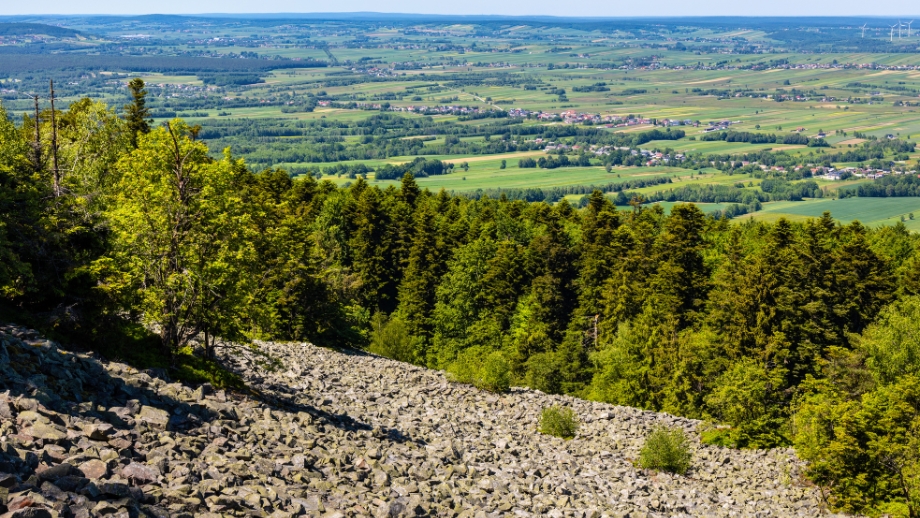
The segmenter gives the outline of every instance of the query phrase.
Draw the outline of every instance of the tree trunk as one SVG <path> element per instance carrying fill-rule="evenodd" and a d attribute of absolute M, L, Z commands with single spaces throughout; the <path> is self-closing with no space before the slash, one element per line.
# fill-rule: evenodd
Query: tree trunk
<path fill-rule="evenodd" d="M 205 327 L 204 334 L 204 342 L 207 359 L 213 359 L 213 347 L 209 339 L 209 332 L 207 327 Z"/>

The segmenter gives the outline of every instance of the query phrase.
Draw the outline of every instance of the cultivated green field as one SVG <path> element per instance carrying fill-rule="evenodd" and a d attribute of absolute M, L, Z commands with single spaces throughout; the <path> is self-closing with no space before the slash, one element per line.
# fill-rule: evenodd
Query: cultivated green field
<path fill-rule="evenodd" d="M 782 217 L 792 220 L 800 220 L 819 217 L 827 210 L 836 219 L 843 222 L 858 221 L 869 226 L 890 225 L 901 221 L 901 216 L 905 216 L 905 225 L 911 230 L 920 231 L 920 198 L 906 197 L 908 198 L 854 198 L 832 199 L 814 199 L 797 202 L 775 202 L 765 204 L 763 210 L 750 215 L 753 219 L 769 221 L 774 221 Z M 911 213 L 917 215 L 916 219 L 909 218 Z"/>

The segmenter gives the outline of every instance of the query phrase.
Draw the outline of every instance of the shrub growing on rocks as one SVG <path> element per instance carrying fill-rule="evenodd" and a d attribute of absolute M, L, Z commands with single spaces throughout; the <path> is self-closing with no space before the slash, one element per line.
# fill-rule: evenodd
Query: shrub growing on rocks
<path fill-rule="evenodd" d="M 510 365 L 501 352 L 493 352 L 487 357 L 482 366 L 479 378 L 475 384 L 477 387 L 494 392 L 506 392 L 510 387 Z"/>
<path fill-rule="evenodd" d="M 383 314 L 379 313 L 373 317 L 369 352 L 400 361 L 409 362 L 415 360 L 412 337 L 403 321 L 395 317 L 388 320 Z"/>
<path fill-rule="evenodd" d="M 458 382 L 471 384 L 481 389 L 497 393 L 506 392 L 510 387 L 511 375 L 509 362 L 502 353 L 496 351 L 483 356 L 479 347 L 474 347 L 462 352 L 447 370 L 453 379 Z"/>
<path fill-rule="evenodd" d="M 573 410 L 567 407 L 555 406 L 543 409 L 539 424 L 539 430 L 541 433 L 551 435 L 565 439 L 570 439 L 574 438 L 579 426 L 578 420 Z"/>
<path fill-rule="evenodd" d="M 682 429 L 674 427 L 666 427 L 662 426 L 653 430 L 646 439 L 645 443 L 640 452 L 639 463 L 640 467 L 659 471 L 665 471 L 678 474 L 683 474 L 689 469 L 692 458 L 688 437 Z"/>
<path fill-rule="evenodd" d="M 560 369 L 561 366 L 556 354 L 549 352 L 535 354 L 528 359 L 525 365 L 526 369 L 526 373 L 524 379 L 526 386 L 550 394 L 557 394 L 562 393 Z"/>

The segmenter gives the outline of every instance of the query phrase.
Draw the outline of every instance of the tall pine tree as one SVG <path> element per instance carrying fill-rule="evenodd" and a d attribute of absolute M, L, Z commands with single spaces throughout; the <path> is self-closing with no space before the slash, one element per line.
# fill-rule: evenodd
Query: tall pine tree
<path fill-rule="evenodd" d="M 150 131 L 150 125 L 152 121 L 146 102 L 147 91 L 145 87 L 145 82 L 140 78 L 135 78 L 129 82 L 128 87 L 132 97 L 132 102 L 124 106 L 125 114 L 125 118 L 128 124 L 132 147 L 137 148 L 139 135 L 146 134 Z"/>

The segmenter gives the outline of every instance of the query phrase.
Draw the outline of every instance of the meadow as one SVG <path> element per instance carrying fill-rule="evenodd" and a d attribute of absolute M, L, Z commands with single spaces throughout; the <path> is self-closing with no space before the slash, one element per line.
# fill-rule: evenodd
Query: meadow
<path fill-rule="evenodd" d="M 909 230 L 916 231 L 920 230 L 920 219 L 914 219 L 913 214 L 920 218 L 920 198 L 907 197 L 901 198 L 863 198 L 854 197 L 837 199 L 813 199 L 796 202 L 775 202 L 765 204 L 763 210 L 749 215 L 753 219 L 773 222 L 782 217 L 794 221 L 820 217 L 825 212 L 830 212 L 833 218 L 842 222 L 858 221 L 865 225 L 874 227 L 895 224 L 902 221 Z"/>

